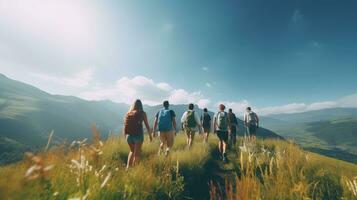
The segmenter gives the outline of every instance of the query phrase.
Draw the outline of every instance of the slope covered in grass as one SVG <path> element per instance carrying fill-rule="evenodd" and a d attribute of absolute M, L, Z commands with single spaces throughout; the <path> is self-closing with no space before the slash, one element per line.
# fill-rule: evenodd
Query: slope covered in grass
<path fill-rule="evenodd" d="M 258 140 L 257 142 L 241 141 L 242 145 L 229 153 L 230 165 L 222 165 L 222 170 L 228 172 L 230 179 L 219 187 L 212 185 L 210 192 L 215 199 L 271 199 L 357 199 L 357 165 L 312 153 L 304 151 L 293 143 L 275 140 Z"/>
<path fill-rule="evenodd" d="M 347 161 L 357 163 L 357 118 L 344 118 L 340 119 L 327 121 L 322 121 L 299 124 L 292 125 L 288 128 L 275 129 L 276 132 L 284 136 L 285 138 L 292 139 L 304 148 L 311 151 L 321 154 L 336 158 Z"/>
<path fill-rule="evenodd" d="M 201 137 L 197 136 L 192 150 L 186 150 L 185 136 L 179 133 L 175 140 L 175 145 L 169 157 L 157 156 L 158 144 L 157 139 L 153 142 L 145 141 L 143 147 L 142 161 L 136 166 L 125 172 L 125 164 L 128 148 L 124 138 L 111 136 L 105 141 L 100 141 L 96 133 L 92 145 L 85 141 L 80 141 L 50 149 L 37 155 L 28 155 L 26 159 L 19 163 L 6 166 L 0 168 L 0 199 L 68 199 L 72 198 L 93 199 L 219 199 L 337 199 L 350 199 L 356 198 L 353 192 L 357 174 L 357 165 L 303 151 L 297 145 L 281 140 L 259 140 L 255 142 L 247 142 L 240 139 L 237 145 L 228 151 L 229 163 L 225 164 L 218 158 L 217 145 L 218 140 L 215 135 L 211 136 L 208 144 L 204 144 Z"/>

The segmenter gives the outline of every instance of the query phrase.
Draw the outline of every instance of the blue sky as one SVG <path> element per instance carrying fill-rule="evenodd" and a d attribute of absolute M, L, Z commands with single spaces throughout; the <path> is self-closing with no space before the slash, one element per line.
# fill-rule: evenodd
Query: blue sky
<path fill-rule="evenodd" d="M 357 1 L 353 0 L 298 0 L 294 1 L 274 0 L 206 1 L 74 1 L 67 0 L 59 1 L 30 0 L 25 2 L 0 0 L 0 72 L 12 78 L 32 84 L 50 93 L 72 95 L 94 100 L 107 99 L 128 103 L 138 96 L 148 104 L 156 104 L 167 98 L 176 103 L 195 102 L 202 106 L 214 107 L 221 101 L 237 110 L 241 110 L 249 104 L 265 114 L 284 112 L 296 112 L 338 106 L 357 106 L 357 82 L 355 76 L 357 72 Z"/>

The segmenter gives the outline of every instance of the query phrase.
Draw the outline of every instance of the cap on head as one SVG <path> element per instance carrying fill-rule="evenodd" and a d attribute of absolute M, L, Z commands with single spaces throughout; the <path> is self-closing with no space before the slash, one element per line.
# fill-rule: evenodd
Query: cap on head
<path fill-rule="evenodd" d="M 228 111 L 231 113 L 232 113 L 232 109 L 230 107 Z"/>
<path fill-rule="evenodd" d="M 164 108 L 168 108 L 169 106 L 169 102 L 168 101 L 164 101 L 163 104 Z"/>
<path fill-rule="evenodd" d="M 190 103 L 188 107 L 190 109 L 188 110 L 193 110 L 194 108 L 194 104 Z"/>
<path fill-rule="evenodd" d="M 208 109 L 206 108 L 203 109 L 204 112 L 208 112 Z"/>
<path fill-rule="evenodd" d="M 251 111 L 251 107 L 247 107 L 246 109 L 247 111 Z"/>
<path fill-rule="evenodd" d="M 219 109 L 223 111 L 224 109 L 225 111 L 225 105 L 221 104 L 219 105 Z"/>

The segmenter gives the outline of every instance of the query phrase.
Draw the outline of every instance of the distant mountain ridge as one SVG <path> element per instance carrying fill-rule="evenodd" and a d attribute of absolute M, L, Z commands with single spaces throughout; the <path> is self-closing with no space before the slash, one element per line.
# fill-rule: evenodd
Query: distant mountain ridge
<path fill-rule="evenodd" d="M 72 96 L 52 95 L 30 85 L 10 79 L 5 76 L 0 74 L 0 164 L 18 160 L 22 158 L 22 152 L 26 151 L 30 151 L 42 148 L 46 143 L 48 135 L 51 130 L 55 131 L 54 137 L 55 141 L 72 140 L 91 137 L 91 124 L 95 123 L 104 138 L 110 132 L 119 133 L 123 124 L 123 118 L 130 105 L 120 103 L 116 103 L 107 100 L 103 101 L 88 101 Z M 178 129 L 180 127 L 180 120 L 182 115 L 187 109 L 187 105 L 171 105 L 170 108 L 174 110 L 177 116 Z M 155 115 L 162 106 L 144 106 L 144 107 L 148 115 L 151 126 Z M 264 137 L 271 137 L 282 138 L 273 132 L 261 127 L 259 134 Z M 195 109 L 199 114 L 203 113 L 201 109 Z"/>
<path fill-rule="evenodd" d="M 292 139 L 306 149 L 315 152 L 325 155 L 352 162 L 357 163 L 357 108 L 332 108 L 307 112 L 301 113 L 283 114 L 263 116 L 262 125 L 287 138 Z"/>

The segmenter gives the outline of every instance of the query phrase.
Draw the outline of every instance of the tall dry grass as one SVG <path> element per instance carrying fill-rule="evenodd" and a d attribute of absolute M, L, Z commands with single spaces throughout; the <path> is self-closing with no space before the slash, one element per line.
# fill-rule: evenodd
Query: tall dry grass
<path fill-rule="evenodd" d="M 74 141 L 70 144 L 50 149 L 47 146 L 46 150 L 35 155 L 30 154 L 21 162 L 0 168 L 0 199 L 182 199 L 186 196 L 184 176 L 180 173 L 183 171 L 201 171 L 207 158 L 209 158 L 209 145 L 203 145 L 202 139 L 199 138 L 190 151 L 185 150 L 186 142 L 184 134 L 179 134 L 175 139 L 175 144 L 173 148 L 172 153 L 169 157 L 157 156 L 159 145 L 158 138 L 150 143 L 146 137 L 143 147 L 142 160 L 137 165 L 125 172 L 125 165 L 129 149 L 127 144 L 122 136 L 110 135 L 106 141 L 101 141 L 99 132 L 93 126 L 93 138 L 91 143 L 86 139 L 79 141 Z"/>
<path fill-rule="evenodd" d="M 225 184 L 225 194 L 220 194 L 216 192 L 217 188 L 212 185 L 211 190 L 211 199 L 247 200 L 262 199 L 275 199 L 279 200 L 294 199 L 353 199 L 357 197 L 354 192 L 356 188 L 355 186 L 356 179 L 349 179 L 345 176 L 351 176 L 351 171 L 333 170 L 336 160 L 331 159 L 327 162 L 316 157 L 312 160 L 310 154 L 305 152 L 292 142 L 287 142 L 275 140 L 259 140 L 255 143 L 240 140 L 241 145 L 239 149 L 239 153 L 231 158 L 234 164 L 235 176 L 234 181 L 230 181 Z M 356 167 L 354 172 L 357 171 Z"/>

